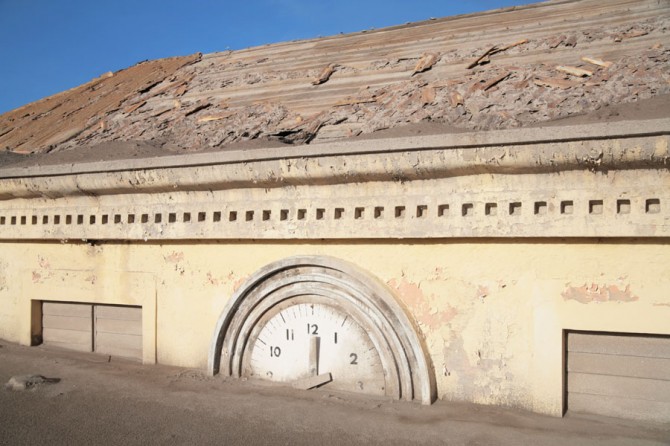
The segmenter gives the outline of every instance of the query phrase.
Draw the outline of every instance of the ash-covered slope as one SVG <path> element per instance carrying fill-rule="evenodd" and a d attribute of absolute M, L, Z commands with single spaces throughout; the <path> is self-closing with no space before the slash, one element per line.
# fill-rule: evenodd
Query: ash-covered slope
<path fill-rule="evenodd" d="M 94 155 L 101 159 L 242 147 L 255 140 L 266 146 L 271 142 L 296 144 L 315 143 L 428 124 L 449 129 L 487 130 L 534 125 L 601 111 L 600 119 L 615 119 L 618 112 L 602 113 L 605 108 L 655 99 L 663 103 L 670 92 L 670 2 L 652 0 L 572 1 L 551 2 L 423 22 L 374 31 L 264 46 L 243 50 L 144 62 L 0 116 L 0 151 L 24 154 L 67 154 L 68 163 Z M 18 160 L 5 154 L 0 161 L 12 164 Z"/>

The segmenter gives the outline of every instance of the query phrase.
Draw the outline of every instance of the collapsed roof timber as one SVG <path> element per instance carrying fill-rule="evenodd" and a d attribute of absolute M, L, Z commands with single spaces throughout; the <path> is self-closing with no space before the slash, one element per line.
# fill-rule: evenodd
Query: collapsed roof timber
<path fill-rule="evenodd" d="M 602 108 L 660 97 L 667 107 L 670 82 L 667 2 L 601 2 L 588 0 L 552 2 L 482 14 L 427 21 L 382 30 L 217 53 L 144 62 L 0 116 L 0 148 L 13 153 L 34 154 L 65 151 L 114 142 L 97 152 L 121 152 L 119 156 L 174 152 L 218 149 L 249 140 L 276 141 L 295 144 L 336 140 L 414 124 L 436 123 L 443 126 L 439 131 L 480 130 L 525 126 L 600 111 L 599 119 L 616 119 L 617 110 L 607 111 Z M 118 142 L 139 141 L 141 146 L 127 147 Z"/>

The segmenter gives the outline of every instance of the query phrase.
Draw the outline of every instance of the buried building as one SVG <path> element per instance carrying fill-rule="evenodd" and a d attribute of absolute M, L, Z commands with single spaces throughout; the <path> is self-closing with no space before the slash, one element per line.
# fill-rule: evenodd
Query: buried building
<path fill-rule="evenodd" d="M 321 387 L 428 403 L 438 399 L 507 405 L 559 416 L 567 410 L 669 422 L 670 418 L 670 100 L 670 6 L 667 2 L 622 0 L 617 2 L 561 1 L 436 20 L 367 32 L 218 53 L 145 62 L 0 116 L 0 272 L 0 338 L 28 345 L 41 344 L 134 358 L 145 362 L 207 369 L 213 373 L 278 381 L 300 388 Z"/>

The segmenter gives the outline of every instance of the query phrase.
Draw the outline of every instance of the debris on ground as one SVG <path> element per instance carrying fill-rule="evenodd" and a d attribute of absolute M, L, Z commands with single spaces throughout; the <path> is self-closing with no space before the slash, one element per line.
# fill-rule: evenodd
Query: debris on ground
<path fill-rule="evenodd" d="M 430 52 L 428 53 L 423 53 L 419 60 L 415 66 L 410 76 L 411 77 L 418 73 L 426 71 L 430 69 L 437 63 L 439 59 L 439 54 Z"/>
<path fill-rule="evenodd" d="M 508 45 L 502 47 L 494 46 L 490 48 L 486 51 L 478 58 L 472 62 L 466 67 L 469 69 L 471 69 L 479 65 L 483 65 L 490 62 L 490 56 L 499 53 L 506 51 L 514 47 L 528 43 L 528 39 L 523 39 Z"/>
<path fill-rule="evenodd" d="M 11 377 L 7 383 L 5 384 L 5 388 L 9 390 L 18 391 L 28 390 L 40 385 L 47 384 L 54 384 L 60 382 L 60 378 L 48 378 L 41 375 L 17 375 Z"/>
<path fill-rule="evenodd" d="M 330 64 L 328 65 L 322 69 L 318 76 L 312 81 L 312 85 L 319 85 L 324 83 L 328 81 L 333 73 L 334 73 L 336 66 L 335 64 Z"/>
<path fill-rule="evenodd" d="M 593 75 L 593 72 L 588 70 L 572 66 L 556 66 L 557 70 L 574 76 L 581 77 L 588 77 Z"/>
<path fill-rule="evenodd" d="M 584 56 L 580 58 L 582 61 L 595 65 L 606 68 L 609 68 L 613 63 L 609 61 L 604 61 L 600 59 Z"/>
<path fill-rule="evenodd" d="M 482 88 L 483 91 L 486 91 L 511 76 L 512 72 L 507 72 L 500 76 L 496 77 L 490 81 L 485 84 Z"/>

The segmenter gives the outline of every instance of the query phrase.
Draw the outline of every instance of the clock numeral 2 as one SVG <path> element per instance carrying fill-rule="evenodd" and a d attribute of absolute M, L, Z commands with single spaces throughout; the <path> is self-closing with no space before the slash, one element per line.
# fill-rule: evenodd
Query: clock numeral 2
<path fill-rule="evenodd" d="M 351 361 L 350 364 L 352 365 L 356 365 L 358 364 L 357 359 L 357 354 L 353 353 L 351 353 L 350 356 Z"/>

